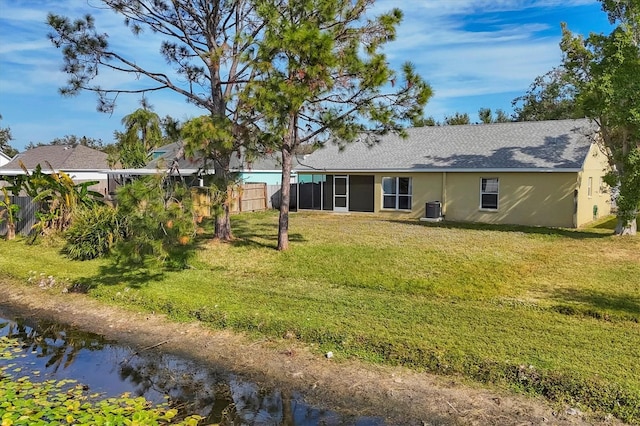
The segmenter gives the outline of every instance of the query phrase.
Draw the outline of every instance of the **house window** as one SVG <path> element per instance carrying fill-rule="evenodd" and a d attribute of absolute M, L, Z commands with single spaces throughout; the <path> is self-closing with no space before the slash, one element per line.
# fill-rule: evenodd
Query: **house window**
<path fill-rule="evenodd" d="M 499 186 L 499 182 L 498 178 L 482 178 L 481 183 L 480 200 L 481 198 L 480 208 L 488 210 L 498 210 Z"/>
<path fill-rule="evenodd" d="M 383 208 L 386 209 L 407 210 L 411 210 L 412 204 L 412 185 L 411 178 L 407 177 L 382 177 L 383 201 Z"/>
<path fill-rule="evenodd" d="M 592 197 L 593 187 L 593 179 L 594 178 L 590 177 L 588 179 L 587 189 L 588 197 Z"/>

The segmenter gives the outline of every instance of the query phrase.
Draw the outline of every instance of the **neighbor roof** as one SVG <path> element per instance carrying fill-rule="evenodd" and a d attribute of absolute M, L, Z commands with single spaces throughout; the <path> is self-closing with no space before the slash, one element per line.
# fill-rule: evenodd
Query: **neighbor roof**
<path fill-rule="evenodd" d="M 181 172 L 184 170 L 193 170 L 201 169 L 204 165 L 202 158 L 198 157 L 190 159 L 184 158 L 179 151 L 181 147 L 181 142 L 177 142 L 160 147 L 154 151 L 161 154 L 143 168 L 156 170 L 161 169 L 167 169 L 177 158 L 178 164 L 178 168 Z M 242 156 L 233 155 L 231 159 L 230 169 L 237 172 L 248 171 L 256 172 L 263 171 L 277 171 L 282 169 L 281 153 L 275 152 L 257 157 L 254 161 L 249 162 Z M 213 164 L 209 163 L 208 166 L 213 172 Z M 294 156 L 293 165 L 297 165 Z"/>
<path fill-rule="evenodd" d="M 182 146 L 182 142 L 175 142 L 155 149 L 154 152 L 160 154 L 141 169 L 160 170 L 166 170 L 173 165 L 173 162 L 177 160 L 178 170 L 182 173 L 194 173 L 203 167 L 203 162 L 199 159 L 186 159 L 183 154 L 179 152 Z"/>
<path fill-rule="evenodd" d="M 387 135 L 371 147 L 362 141 L 351 142 L 341 151 L 338 144 L 329 143 L 301 160 L 302 165 L 295 169 L 300 172 L 321 171 L 348 172 L 369 171 L 491 171 L 576 171 L 581 169 L 592 142 L 592 136 L 596 129 L 587 119 L 529 122 L 516 122 L 474 125 L 460 125 L 411 128 L 407 130 L 408 137 L 403 139 L 396 135 Z"/>
<path fill-rule="evenodd" d="M 39 146 L 18 154 L 11 161 L 0 168 L 0 170 L 21 170 L 20 162 L 22 162 L 27 169 L 33 170 L 39 163 L 44 171 L 48 171 L 48 163 L 55 170 L 69 171 L 73 170 L 78 171 L 82 170 L 89 171 L 108 169 L 107 154 L 97 150 L 81 145 L 74 146 L 64 145 L 48 145 L 46 146 Z"/>

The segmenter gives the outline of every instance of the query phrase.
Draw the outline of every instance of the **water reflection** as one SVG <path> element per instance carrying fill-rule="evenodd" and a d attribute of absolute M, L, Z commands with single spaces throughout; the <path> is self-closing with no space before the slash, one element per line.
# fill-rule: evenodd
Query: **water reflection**
<path fill-rule="evenodd" d="M 344 416 L 334 411 L 315 408 L 304 403 L 300 395 L 287 393 L 277 389 L 265 389 L 254 383 L 244 381 L 237 375 L 215 371 L 189 361 L 154 351 L 139 352 L 98 335 L 81 331 L 65 325 L 43 321 L 34 322 L 22 319 L 7 320 L 0 318 L 0 336 L 9 336 L 19 340 L 26 356 L 10 361 L 19 363 L 31 371 L 39 371 L 41 380 L 70 378 L 82 383 L 92 392 L 98 392 L 107 397 L 118 396 L 127 391 L 157 403 L 163 402 L 167 396 L 171 404 L 179 408 L 184 414 L 199 414 L 205 418 L 204 424 L 218 423 L 224 425 L 353 425 L 364 426 L 385 424 L 381 419 Z"/>
<path fill-rule="evenodd" d="M 107 341 L 100 336 L 66 330 L 62 325 L 50 323 L 42 323 L 38 330 L 28 324 L 23 320 L 8 321 L 0 319 L 0 335 L 4 335 L 18 339 L 23 343 L 22 348 L 38 358 L 46 359 L 45 367 L 55 373 L 61 368 L 66 369 L 72 364 L 81 350 L 94 351 L 103 350 Z"/>

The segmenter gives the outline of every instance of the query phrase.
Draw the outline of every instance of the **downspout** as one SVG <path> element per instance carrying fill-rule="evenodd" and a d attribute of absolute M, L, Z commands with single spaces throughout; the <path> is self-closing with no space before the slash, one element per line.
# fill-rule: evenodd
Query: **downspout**
<path fill-rule="evenodd" d="M 447 187 L 446 184 L 447 173 L 443 171 L 442 176 L 442 182 L 441 213 L 442 217 L 446 217 L 446 204 L 447 206 L 446 197 L 446 191 Z"/>
<path fill-rule="evenodd" d="M 576 186 L 573 193 L 573 226 L 576 230 L 578 227 L 578 214 L 579 210 L 580 192 L 580 188 L 582 185 L 583 173 L 582 171 L 577 173 L 577 179 Z"/>

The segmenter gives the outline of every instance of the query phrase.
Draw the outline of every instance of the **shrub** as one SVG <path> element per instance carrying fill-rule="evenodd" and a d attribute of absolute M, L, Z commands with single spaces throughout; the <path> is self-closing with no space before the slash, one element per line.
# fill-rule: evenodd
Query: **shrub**
<path fill-rule="evenodd" d="M 189 256 L 189 247 L 195 235 L 196 225 L 194 217 L 191 194 L 186 185 L 180 181 L 176 181 L 161 175 L 145 176 L 119 188 L 117 192 L 118 205 L 123 215 L 127 217 L 130 233 L 117 249 L 119 260 L 128 263 L 144 263 L 145 259 L 155 259 L 165 263 L 169 261 L 180 267 L 184 266 Z"/>
<path fill-rule="evenodd" d="M 64 234 L 66 243 L 62 251 L 70 258 L 76 260 L 87 260 L 97 258 L 108 254 L 114 245 L 124 239 L 128 232 L 127 220 L 117 209 L 106 205 L 95 205 L 91 207 L 78 208 L 74 214 L 72 224 Z"/>

